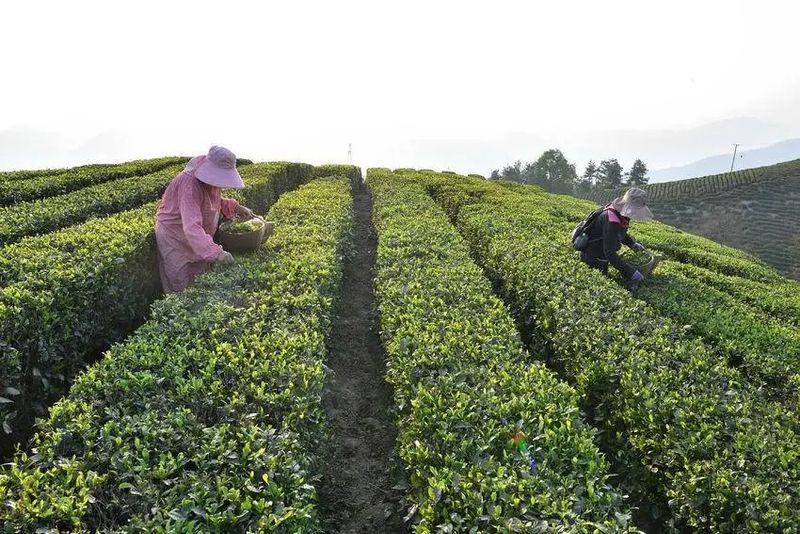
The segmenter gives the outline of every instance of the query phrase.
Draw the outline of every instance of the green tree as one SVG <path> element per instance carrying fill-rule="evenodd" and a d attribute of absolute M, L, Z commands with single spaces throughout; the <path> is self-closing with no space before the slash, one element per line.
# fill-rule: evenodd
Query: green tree
<path fill-rule="evenodd" d="M 503 168 L 501 172 L 501 175 L 503 179 L 509 180 L 517 182 L 523 182 L 522 169 L 522 164 L 519 160 L 512 164 L 513 165 L 508 165 Z"/>
<path fill-rule="evenodd" d="M 597 173 L 597 187 L 603 189 L 614 189 L 622 187 L 622 181 L 623 169 L 616 158 L 604 160 L 600 163 Z"/>
<path fill-rule="evenodd" d="M 489 180 L 498 180 L 502 178 L 502 177 L 499 170 L 498 169 L 494 169 L 491 173 Z"/>
<path fill-rule="evenodd" d="M 527 164 L 523 171 L 523 178 L 526 183 L 532 183 L 541 186 L 548 191 L 558 193 L 572 193 L 577 179 L 577 176 L 574 164 L 569 163 L 561 151 L 557 149 L 551 149 L 544 152 L 535 162 Z"/>
<path fill-rule="evenodd" d="M 647 176 L 648 169 L 644 162 L 640 159 L 636 159 L 630 171 L 627 175 L 626 185 L 633 186 L 639 186 L 647 184 L 649 180 Z"/>
<path fill-rule="evenodd" d="M 593 189 L 597 180 L 598 168 L 594 161 L 590 160 L 585 169 L 583 175 L 576 180 L 575 189 L 577 193 L 588 193 Z"/>

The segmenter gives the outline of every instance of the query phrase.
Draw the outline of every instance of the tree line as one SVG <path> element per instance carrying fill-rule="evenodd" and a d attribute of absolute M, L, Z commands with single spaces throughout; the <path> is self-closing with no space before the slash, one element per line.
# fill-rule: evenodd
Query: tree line
<path fill-rule="evenodd" d="M 598 165 L 593 161 L 589 161 L 582 175 L 577 174 L 575 164 L 568 161 L 559 149 L 551 149 L 545 151 L 536 161 L 524 164 L 519 160 L 498 170 L 491 171 L 490 179 L 504 179 L 526 184 L 538 185 L 546 190 L 554 193 L 571 194 L 586 193 L 596 189 L 615 189 L 624 186 L 641 186 L 649 181 L 647 165 L 640 159 L 636 159 L 629 171 L 625 171 L 616 158 L 604 160 Z"/>

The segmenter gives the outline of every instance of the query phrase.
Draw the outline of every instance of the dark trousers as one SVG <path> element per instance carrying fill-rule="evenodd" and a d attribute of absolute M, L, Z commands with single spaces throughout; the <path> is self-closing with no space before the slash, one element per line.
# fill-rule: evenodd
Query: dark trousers
<path fill-rule="evenodd" d="M 600 258 L 591 254 L 588 254 L 585 250 L 581 254 L 581 260 L 589 266 L 589 267 L 597 269 L 605 273 L 608 271 L 608 267 L 609 263 L 608 260 Z"/>

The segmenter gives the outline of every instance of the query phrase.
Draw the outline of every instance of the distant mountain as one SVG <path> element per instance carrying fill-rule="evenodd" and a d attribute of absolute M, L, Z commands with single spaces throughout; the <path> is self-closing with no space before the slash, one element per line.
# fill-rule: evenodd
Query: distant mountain
<path fill-rule="evenodd" d="M 740 146 L 734 165 L 734 170 L 742 170 L 771 165 L 800 158 L 800 138 L 783 141 L 763 148 L 749 150 Z M 649 172 L 651 182 L 658 182 L 724 173 L 730 170 L 732 155 L 732 153 L 708 157 L 683 166 L 678 166 Z"/>

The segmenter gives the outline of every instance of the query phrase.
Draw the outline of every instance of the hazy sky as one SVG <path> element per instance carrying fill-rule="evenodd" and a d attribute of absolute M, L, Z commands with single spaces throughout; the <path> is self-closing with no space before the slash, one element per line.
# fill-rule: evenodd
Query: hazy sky
<path fill-rule="evenodd" d="M 354 162 L 361 165 L 411 166 L 484 173 L 513 159 L 534 159 L 546 148 L 559 147 L 581 167 L 590 158 L 618 157 L 625 166 L 639 155 L 654 169 L 726 152 L 733 141 L 756 147 L 800 134 L 800 71 L 797 67 L 799 3 L 762 1 L 618 1 L 480 2 L 456 1 L 351 2 L 59 1 L 4 2 L 0 28 L 3 74 L 0 84 L 0 169 L 47 166 L 204 152 L 210 144 L 223 144 L 245 158 L 346 162 L 348 142 L 353 144 Z"/>

